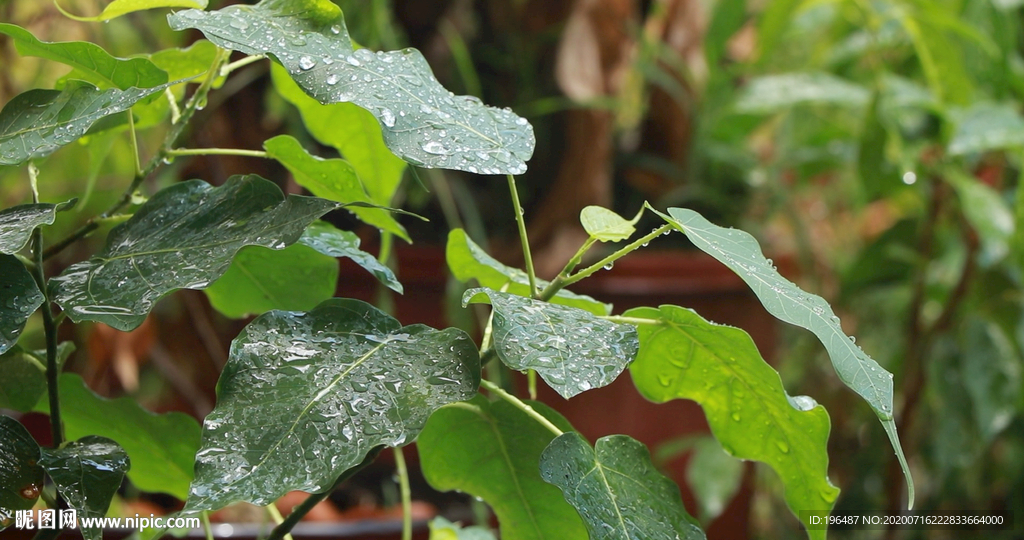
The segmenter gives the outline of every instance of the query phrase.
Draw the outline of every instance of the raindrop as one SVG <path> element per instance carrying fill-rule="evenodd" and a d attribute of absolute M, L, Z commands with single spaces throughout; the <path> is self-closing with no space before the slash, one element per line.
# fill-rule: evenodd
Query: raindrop
<path fill-rule="evenodd" d="M 353 66 L 358 67 L 362 65 L 360 61 L 358 60 L 353 56 L 349 56 L 345 59 L 349 64 Z"/>
<path fill-rule="evenodd" d="M 609 262 L 608 264 L 604 265 L 603 269 L 606 270 L 612 270 L 612 269 L 614 266 L 614 262 Z"/>
<path fill-rule="evenodd" d="M 233 18 L 228 25 L 239 30 L 245 30 L 249 27 L 249 23 L 243 19 L 237 18 Z"/>
<path fill-rule="evenodd" d="M 383 124 L 388 127 L 394 127 L 396 122 L 396 117 L 390 109 L 385 108 L 380 110 L 380 118 Z M 423 149 L 426 150 L 426 148 Z"/>
<path fill-rule="evenodd" d="M 741 417 L 739 413 L 738 412 L 734 412 L 731 416 L 732 419 L 737 422 L 741 420 Z"/>
<path fill-rule="evenodd" d="M 431 141 L 422 145 L 422 149 L 426 152 L 432 154 L 439 155 L 443 155 L 448 153 L 448 149 L 442 144 L 436 141 Z"/>
<path fill-rule="evenodd" d="M 326 83 L 329 85 L 336 85 L 339 80 L 339 76 L 336 74 L 331 73 L 326 79 Z"/>
<path fill-rule="evenodd" d="M 314 60 L 308 56 L 302 56 L 299 60 L 299 65 L 301 69 L 306 70 L 312 69 L 316 64 L 315 60 Z"/>
<path fill-rule="evenodd" d="M 338 25 L 332 25 L 330 28 L 331 33 L 336 35 L 340 34 L 342 28 Z"/>
<path fill-rule="evenodd" d="M 788 443 L 784 441 L 776 441 L 776 445 L 781 452 L 784 453 L 789 453 L 790 448 L 789 447 Z"/>

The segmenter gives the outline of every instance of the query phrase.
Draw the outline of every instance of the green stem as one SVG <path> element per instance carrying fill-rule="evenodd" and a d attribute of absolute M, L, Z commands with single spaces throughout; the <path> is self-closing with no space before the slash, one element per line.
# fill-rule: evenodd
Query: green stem
<path fill-rule="evenodd" d="M 537 400 L 537 375 L 536 370 L 530 369 L 527 371 L 528 387 L 528 395 L 531 400 Z"/>
<path fill-rule="evenodd" d="M 524 412 L 557 436 L 563 435 L 563 432 L 556 426 L 530 406 L 493 383 L 483 379 L 480 384 L 499 397 L 507 401 Z"/>
<path fill-rule="evenodd" d="M 507 175 L 508 183 L 520 236 L 525 261 L 526 269 L 528 274 L 531 296 L 537 298 L 538 292 L 536 282 L 536 277 L 527 234 L 525 221 L 516 186 L 514 175 Z"/>
<path fill-rule="evenodd" d="M 268 513 L 275 523 L 275 525 L 279 525 L 284 522 L 284 518 L 276 507 L 276 503 L 272 503 L 265 507 Z M 286 533 L 283 538 L 286 540 L 293 540 L 291 533 Z"/>
<path fill-rule="evenodd" d="M 236 70 L 247 65 L 257 62 L 266 58 L 264 55 L 251 55 L 223 66 L 219 71 L 220 75 L 225 77 Z"/>
<path fill-rule="evenodd" d="M 207 540 L 213 540 L 214 538 L 210 521 L 208 511 L 201 512 L 201 516 L 203 527 L 204 532 Z"/>
<path fill-rule="evenodd" d="M 57 326 L 54 318 L 46 283 L 43 260 L 43 237 L 41 228 L 37 227 L 33 231 L 33 253 L 35 257 L 35 264 L 32 270 L 34 279 L 45 300 L 41 307 L 46 345 L 46 375 L 52 443 L 53 448 L 59 448 L 64 441 L 60 409 L 58 379 L 59 374 L 58 361 L 58 343 Z M 39 198 L 36 188 L 36 173 L 34 167 L 30 167 L 30 174 L 32 178 L 34 202 L 38 203 Z"/>
<path fill-rule="evenodd" d="M 662 321 L 654 319 L 639 318 L 620 316 L 606 316 L 601 318 L 608 321 L 623 324 L 630 324 L 635 326 L 646 325 L 661 325 Z"/>
<path fill-rule="evenodd" d="M 130 110 L 127 113 L 131 147 L 134 158 L 134 173 L 136 177 L 141 174 L 142 170 L 138 141 L 133 115 Z"/>
<path fill-rule="evenodd" d="M 165 157 L 193 156 L 220 155 L 243 156 L 264 158 L 269 159 L 270 157 L 266 151 L 238 149 L 212 148 L 197 148 L 195 149 L 169 149 L 164 152 Z"/>
<path fill-rule="evenodd" d="M 408 471 L 404 457 L 403 451 L 399 446 L 393 449 L 400 484 L 401 500 L 403 508 L 403 519 L 402 540 L 412 540 L 412 519 L 411 496 L 411 491 Z"/>

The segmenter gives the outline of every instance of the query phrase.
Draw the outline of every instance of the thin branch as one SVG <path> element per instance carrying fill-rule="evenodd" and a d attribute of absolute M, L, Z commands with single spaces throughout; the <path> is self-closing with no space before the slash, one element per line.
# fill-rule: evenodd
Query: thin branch
<path fill-rule="evenodd" d="M 487 380 L 481 380 L 481 386 L 518 408 L 549 430 L 557 436 L 563 435 L 563 431 L 546 418 L 540 414 L 528 404 L 507 392 L 499 386 Z"/>
<path fill-rule="evenodd" d="M 529 280 L 530 290 L 531 297 L 538 298 L 538 291 L 536 281 L 536 276 L 528 239 L 525 221 L 516 186 L 514 175 L 507 175 L 508 184 L 512 200 L 522 246 L 526 268 Z"/>

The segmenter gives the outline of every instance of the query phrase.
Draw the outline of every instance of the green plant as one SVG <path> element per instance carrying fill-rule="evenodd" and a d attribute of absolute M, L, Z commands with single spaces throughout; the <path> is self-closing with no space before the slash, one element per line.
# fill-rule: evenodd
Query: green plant
<path fill-rule="evenodd" d="M 892 376 L 852 342 L 825 301 L 781 277 L 750 234 L 715 226 L 691 210 L 650 208 L 665 224 L 637 237 L 635 222 L 593 206 L 579 216 L 589 238 L 550 283 L 536 278 L 513 174 L 523 174 L 535 143 L 527 120 L 441 88 L 418 51 L 373 52 L 353 45 L 340 10 L 327 0 L 270 0 L 205 12 L 204 1 L 111 2 L 101 19 L 123 14 L 114 8 L 192 7 L 168 16 L 173 30 L 199 29 L 210 41 L 124 60 L 86 42 L 44 43 L 14 25 L 0 25 L 21 51 L 74 67 L 56 90 L 31 90 L 12 99 L 0 113 L 0 165 L 27 166 L 34 202 L 0 211 L 3 370 L 17 375 L 0 382 L 4 409 L 49 411 L 53 447 L 41 449 L 14 418 L 2 416 L 0 506 L 10 527 L 12 512 L 34 506 L 48 476 L 57 490 L 50 505 L 67 504 L 83 517 L 102 516 L 125 475 L 142 490 L 165 492 L 185 500 L 184 514 L 204 513 L 240 500 L 266 506 L 291 489 L 314 493 L 270 534 L 279 539 L 317 502 L 375 458 L 380 449 L 418 443 L 426 477 L 438 487 L 478 494 L 495 509 L 505 538 L 704 538 L 701 528 L 683 507 L 677 486 L 657 472 L 644 445 L 621 434 L 603 437 L 591 445 L 554 411 L 481 377 L 482 367 L 499 363 L 530 374 L 532 398 L 537 375 L 566 399 L 611 382 L 628 367 L 639 391 L 652 400 L 692 399 L 700 403 L 722 448 L 735 457 L 765 462 L 780 475 L 789 508 L 801 516 L 830 514 L 839 492 L 827 478 L 829 416 L 810 396 L 789 396 L 743 330 L 713 324 L 681 306 L 642 307 L 614 317 L 609 306 L 566 289 L 665 234 L 677 231 L 745 279 L 772 315 L 815 333 L 825 346 L 841 380 L 870 404 L 905 467 L 892 416 Z M 504 266 L 457 229 L 450 232 L 446 258 L 455 277 L 481 285 L 466 292 L 462 302 L 491 304 L 492 314 L 479 348 L 465 331 L 405 325 L 366 302 L 332 297 L 336 257 L 350 257 L 399 293 L 404 288 L 386 265 L 393 236 L 408 238 L 390 208 L 406 165 L 506 176 L 526 263 L 525 271 Z M 218 405 L 199 425 L 184 415 L 148 416 L 131 400 L 100 401 L 75 374 L 60 373 L 70 348 L 57 342 L 61 323 L 101 322 L 123 331 L 139 327 L 159 299 L 179 289 L 205 289 L 215 307 L 230 317 L 262 312 L 236 338 L 218 384 Z M 299 108 L 310 134 L 345 157 L 321 160 L 288 135 L 268 139 L 261 150 L 176 147 L 194 114 L 234 70 L 270 57 L 276 91 Z M 46 241 L 43 228 L 65 216 L 74 203 L 44 203 L 35 162 L 85 136 L 87 145 L 110 133 L 127 136 L 134 156 L 134 178 L 112 206 L 56 241 Z M 274 184 L 255 175 L 235 175 L 216 187 L 200 179 L 171 184 L 147 198 L 139 191 L 168 161 L 194 155 L 239 155 L 277 160 L 315 197 L 285 195 Z M 317 219 L 342 208 L 382 231 L 380 260 L 360 250 L 357 236 Z M 46 260 L 109 224 L 114 224 L 101 251 L 53 276 L 46 275 Z M 144 117 L 167 119 L 157 148 L 143 166 L 139 141 Z M 35 311 L 40 311 L 47 349 L 33 352 L 18 337 Z M 591 265 L 581 263 L 596 243 L 628 242 Z M 824 538 L 826 530 L 808 526 L 810 538 Z M 186 100 L 183 89 L 194 80 L 200 83 Z M 913 505 L 913 486 L 907 471 L 908 501 Z M 99 530 L 84 528 L 85 538 L 98 538 Z M 230 50 L 247 55 L 229 63 Z"/>

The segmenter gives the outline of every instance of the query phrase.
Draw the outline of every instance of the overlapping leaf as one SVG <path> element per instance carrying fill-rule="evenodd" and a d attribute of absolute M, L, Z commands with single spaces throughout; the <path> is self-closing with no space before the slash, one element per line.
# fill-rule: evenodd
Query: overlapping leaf
<path fill-rule="evenodd" d="M 115 441 L 97 436 L 87 436 L 56 449 L 42 449 L 40 463 L 70 507 L 76 511 L 79 518 L 98 518 L 104 516 L 130 465 L 128 454 Z M 102 528 L 82 526 L 81 531 L 85 540 L 102 540 Z"/>
<path fill-rule="evenodd" d="M 677 485 L 657 471 L 651 462 L 649 452 L 643 444 L 625 435 L 616 435 L 600 438 L 593 449 L 577 432 L 566 432 L 554 440 L 543 452 L 540 463 L 542 479 L 560 488 L 566 500 L 577 509 L 588 529 L 591 540 L 703 540 L 705 535 L 684 508 Z"/>
<path fill-rule="evenodd" d="M 55 3 L 62 13 L 70 18 L 81 21 L 107 21 L 133 12 L 158 8 L 191 8 L 206 9 L 209 0 L 112 0 L 98 16 L 78 16 L 70 13 L 61 8 L 60 3 Z"/>
<path fill-rule="evenodd" d="M 360 249 L 360 239 L 355 233 L 338 229 L 331 224 L 318 220 L 308 227 L 300 239 L 300 243 L 309 247 L 324 255 L 335 258 L 342 257 L 350 259 L 373 275 L 382 283 L 399 294 L 403 293 L 404 289 L 392 270 L 378 261 L 375 257 Z"/>
<path fill-rule="evenodd" d="M 38 464 L 40 456 L 40 448 L 25 427 L 12 418 L 0 415 L 0 512 L 9 517 L 14 515 L 15 511 L 29 509 L 34 505 L 43 486 L 44 476 L 43 470 Z M 0 531 L 13 523 L 6 521 L 0 521 Z"/>
<path fill-rule="evenodd" d="M 44 302 L 44 297 L 32 276 L 20 261 L 12 255 L 0 254 L 0 355 L 15 345 L 29 318 Z"/>
<path fill-rule="evenodd" d="M 597 317 L 585 310 L 535 300 L 512 294 L 479 288 L 467 290 L 463 297 L 463 303 L 478 302 L 489 302 L 493 309 L 493 339 L 498 358 L 510 368 L 521 371 L 533 368 L 554 390 L 567 399 L 591 389 L 606 386 L 614 381 L 636 356 L 639 345 L 636 329 L 630 325 L 614 323 Z"/>
<path fill-rule="evenodd" d="M 218 404 L 205 420 L 202 446 L 196 457 L 196 478 L 192 485 L 186 509 L 192 511 L 218 508 L 238 500 L 264 506 L 292 489 L 314 492 L 329 488 L 342 472 L 361 462 L 371 448 L 380 445 L 399 446 L 414 440 L 435 408 L 476 395 L 480 371 L 478 352 L 469 336 L 457 328 L 440 331 L 421 325 L 401 327 L 400 322 L 362 301 L 332 298 L 308 313 L 272 311 L 257 318 L 233 341 L 229 360 L 218 383 Z"/>
<path fill-rule="evenodd" d="M 203 289 L 225 272 L 237 251 L 249 244 L 280 250 L 295 242 L 310 223 L 338 205 L 322 199 L 297 196 L 284 196 L 276 185 L 255 175 L 231 177 L 224 185 L 216 188 L 197 180 L 177 184 L 159 192 L 137 211 L 130 220 L 111 231 L 104 251 L 89 260 L 72 266 L 51 281 L 56 301 L 75 322 L 90 320 L 102 322 L 122 330 L 130 330 L 140 324 L 157 300 L 171 291 L 182 288 Z"/>
<path fill-rule="evenodd" d="M 631 220 L 626 220 L 611 210 L 598 206 L 588 206 L 581 211 L 580 220 L 583 227 L 591 237 L 604 242 L 618 242 L 628 239 L 635 231 L 635 225 L 641 216 L 643 209 Z"/>
<path fill-rule="evenodd" d="M 58 204 L 41 203 L 20 205 L 0 211 L 0 254 L 14 254 L 22 250 L 28 242 L 34 229 L 39 226 L 53 224 L 57 211 L 70 207 L 74 204 L 74 200 Z"/>
<path fill-rule="evenodd" d="M 28 413 L 33 409 L 47 390 L 46 375 L 46 351 L 25 351 L 18 345 L 0 355 L 0 372 L 3 376 L 0 380 L 0 407 Z M 59 371 L 75 348 L 72 342 L 63 342 L 58 346 L 57 365 Z"/>
<path fill-rule="evenodd" d="M 554 437 L 553 433 L 521 410 L 504 401 L 491 402 L 480 395 L 471 401 L 442 407 L 431 416 L 418 440 L 417 446 L 424 475 L 433 488 L 443 491 L 458 490 L 483 499 L 493 508 L 498 518 L 502 540 L 562 540 L 585 539 L 587 533 L 576 511 L 567 504 L 558 490 L 541 479 L 539 471 L 539 461 L 542 452 Z M 565 432 L 573 428 L 561 415 L 541 403 L 530 402 L 530 406 Z"/>
<path fill-rule="evenodd" d="M 264 0 L 253 6 L 234 5 L 214 12 L 187 10 L 170 15 L 169 20 L 173 29 L 197 28 L 219 46 L 251 54 L 268 54 L 277 59 L 305 91 L 322 103 L 351 102 L 371 112 L 380 123 L 386 144 L 395 154 L 411 163 L 425 167 L 454 169 L 483 174 L 522 174 L 533 152 L 535 140 L 531 124 L 510 111 L 485 106 L 475 97 L 453 95 L 439 84 L 422 55 L 414 49 L 374 53 L 365 49 L 354 50 L 340 9 L 326 0 Z"/>
<path fill-rule="evenodd" d="M 646 307 L 629 310 L 623 316 L 651 320 L 650 324 L 639 324 L 640 353 L 629 369 L 636 387 L 648 399 L 660 403 L 678 399 L 692 399 L 702 406 L 713 434 L 728 453 L 738 458 L 763 462 L 777 472 L 784 486 L 787 504 L 793 512 L 812 511 L 819 515 L 828 515 L 839 492 L 828 480 L 828 438 L 830 427 L 828 414 L 822 406 L 797 407 L 785 392 L 778 374 L 762 359 L 749 335 L 740 329 L 712 324 L 689 309 L 666 305 L 659 309 Z M 809 531 L 811 538 L 824 539 L 824 530 Z"/>

